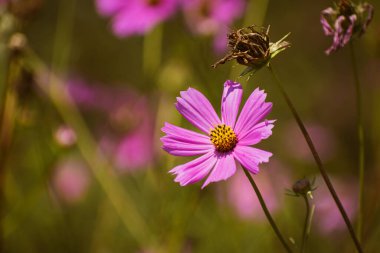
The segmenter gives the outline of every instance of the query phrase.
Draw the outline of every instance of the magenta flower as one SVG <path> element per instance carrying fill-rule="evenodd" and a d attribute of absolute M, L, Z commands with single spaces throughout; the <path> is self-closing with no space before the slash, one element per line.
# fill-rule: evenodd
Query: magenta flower
<path fill-rule="evenodd" d="M 202 188 L 210 183 L 228 179 L 236 172 L 236 161 L 252 173 L 256 175 L 259 171 L 258 165 L 263 162 L 267 162 L 272 155 L 270 152 L 251 147 L 272 134 L 274 120 L 263 120 L 272 109 L 272 103 L 265 102 L 266 93 L 258 88 L 250 95 L 239 116 L 236 121 L 243 91 L 239 83 L 227 80 L 224 85 L 221 107 L 222 120 L 219 118 L 212 106 L 205 96 L 196 89 L 190 88 L 186 91 L 182 91 L 177 99 L 176 108 L 187 120 L 205 134 L 196 133 L 168 123 L 161 129 L 167 135 L 162 137 L 163 149 L 172 155 L 181 156 L 189 156 L 202 155 L 187 163 L 175 167 L 169 172 L 176 175 L 175 181 L 182 186 L 198 182 L 207 176 Z"/>
<path fill-rule="evenodd" d="M 214 36 L 214 49 L 218 52 L 226 51 L 227 46 L 227 35 L 229 28 L 236 19 L 241 16 L 244 10 L 245 2 L 242 0 L 184 0 L 183 5 L 185 17 L 187 24 L 193 33 L 205 36 Z"/>
<path fill-rule="evenodd" d="M 100 149 L 108 156 L 115 166 L 121 172 L 128 172 L 146 168 L 155 158 L 153 135 L 154 135 L 154 114 L 150 104 L 148 98 L 125 86 L 119 87 L 113 87 L 97 85 L 91 85 L 80 80 L 71 80 L 68 84 L 68 91 L 73 100 L 81 110 L 85 113 L 93 116 L 91 125 L 99 143 Z"/>
<path fill-rule="evenodd" d="M 127 0 L 129 1 L 121 0 L 97 0 L 96 2 L 98 11 L 101 15 L 109 17 L 112 16 L 112 27 L 115 34 L 120 37 L 136 35 L 142 35 L 148 32 L 159 23 L 167 19 L 174 14 L 177 8 L 177 0 Z"/>
<path fill-rule="evenodd" d="M 61 162 L 56 166 L 53 176 L 52 181 L 52 185 L 55 192 L 60 198 L 68 203 L 74 203 L 80 201 L 86 194 L 91 182 L 90 177 L 88 170 L 86 166 L 82 161 L 73 159 L 69 159 Z"/>
<path fill-rule="evenodd" d="M 348 0 L 341 0 L 339 4 L 335 6 L 335 8 L 330 7 L 322 11 L 320 20 L 323 29 L 326 36 L 333 36 L 333 44 L 324 52 L 328 55 L 334 52 L 343 47 L 354 37 L 360 37 L 366 30 L 373 17 L 373 6 L 367 3 L 363 3 L 356 5 Z"/>

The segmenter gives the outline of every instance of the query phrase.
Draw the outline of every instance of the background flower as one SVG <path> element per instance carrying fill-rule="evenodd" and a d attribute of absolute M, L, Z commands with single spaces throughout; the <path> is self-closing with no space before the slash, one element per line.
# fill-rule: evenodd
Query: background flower
<path fill-rule="evenodd" d="M 153 138 L 154 130 L 153 126 L 154 120 L 149 103 L 147 98 L 138 94 L 139 93 L 124 87 L 105 87 L 98 85 L 90 85 L 80 80 L 71 80 L 68 85 L 68 89 L 73 99 L 81 109 L 87 113 L 91 113 L 95 116 L 92 124 L 101 149 L 110 157 L 119 171 L 127 171 L 145 168 L 154 160 L 154 143 Z"/>
<path fill-rule="evenodd" d="M 67 159 L 57 164 L 54 170 L 52 180 L 53 188 L 58 197 L 68 203 L 74 203 L 80 201 L 85 195 L 88 189 L 90 182 L 90 176 L 85 164 L 82 161 L 74 159 Z"/>
<path fill-rule="evenodd" d="M 244 0 L 182 0 L 185 18 L 187 25 L 193 33 L 208 36 L 214 36 L 214 49 L 218 52 L 222 52 L 226 50 L 227 46 L 227 38 L 226 34 L 234 27 L 231 27 L 234 21 L 240 17 L 243 13 L 245 4 Z"/>
<path fill-rule="evenodd" d="M 338 210 L 325 184 L 322 179 L 318 177 L 316 183 L 317 189 L 313 193 L 314 200 L 315 206 L 315 212 L 313 220 L 315 225 L 321 233 L 326 234 L 330 234 L 339 231 L 343 231 L 346 227 L 345 223 Z M 357 198 L 358 186 L 355 180 L 350 179 L 338 178 L 332 178 L 332 182 L 341 201 L 351 221 L 352 221 L 355 216 L 358 207 Z"/>
<path fill-rule="evenodd" d="M 96 0 L 98 10 L 101 15 L 112 17 L 112 27 L 114 34 L 120 37 L 136 35 L 142 35 L 150 31 L 154 27 L 174 14 L 177 8 L 177 0 L 130 0 L 126 1 L 122 0 Z"/>
<path fill-rule="evenodd" d="M 363 35 L 372 19 L 374 10 L 371 4 L 365 3 L 361 3 L 357 5 L 349 0 L 341 0 L 334 8 L 330 7 L 322 11 L 320 21 L 322 25 L 323 30 L 326 36 L 333 36 L 333 44 L 324 52 L 328 55 L 334 52 L 343 47 L 354 37 L 359 37 Z"/>

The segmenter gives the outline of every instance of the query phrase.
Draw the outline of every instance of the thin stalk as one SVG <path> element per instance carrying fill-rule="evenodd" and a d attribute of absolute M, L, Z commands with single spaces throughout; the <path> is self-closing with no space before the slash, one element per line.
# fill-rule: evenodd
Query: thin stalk
<path fill-rule="evenodd" d="M 358 71 L 355 54 L 353 42 L 351 40 L 350 45 L 350 52 L 352 64 L 355 83 L 356 102 L 357 118 L 357 123 L 358 145 L 359 145 L 358 152 L 359 181 L 359 198 L 358 196 L 359 201 L 358 216 L 356 232 L 360 241 L 362 240 L 362 232 L 363 210 L 363 202 L 364 180 L 365 153 L 364 140 L 363 115 L 362 112 L 362 102 L 361 87 L 359 79 Z"/>
<path fill-rule="evenodd" d="M 161 48 L 162 48 L 163 29 L 163 25 L 158 25 L 158 26 L 154 28 L 154 29 L 144 36 L 143 47 L 143 72 L 145 76 L 151 77 L 156 73 L 159 67 L 161 62 L 162 52 Z"/>
<path fill-rule="evenodd" d="M 268 209 L 262 196 L 258 187 L 254 181 L 252 177 L 248 171 L 243 167 L 243 170 L 245 174 L 250 182 L 257 196 L 263 210 L 269 222 L 272 227 L 278 238 L 281 242 L 285 249 L 288 253 L 292 253 L 293 252 L 286 242 L 286 241 L 282 235 L 276 224 L 271 215 Z"/>
<path fill-rule="evenodd" d="M 306 251 L 306 243 L 309 235 L 311 222 L 312 218 L 313 209 L 311 207 L 307 194 L 303 194 L 302 196 L 305 202 L 306 210 L 306 212 L 304 224 L 303 231 L 302 235 L 301 248 L 300 252 L 303 253 Z"/>
<path fill-rule="evenodd" d="M 274 71 L 271 65 L 269 65 L 268 68 L 272 75 L 275 80 L 275 83 L 283 96 L 297 123 L 309 147 L 314 158 L 318 168 L 332 196 L 344 220 L 348 230 L 354 243 L 356 248 L 359 253 L 363 253 L 361 245 L 356 235 L 352 225 L 344 208 L 332 184 L 324 167 L 317 151 L 306 128 L 294 106 L 285 90 L 282 85 L 278 77 Z"/>

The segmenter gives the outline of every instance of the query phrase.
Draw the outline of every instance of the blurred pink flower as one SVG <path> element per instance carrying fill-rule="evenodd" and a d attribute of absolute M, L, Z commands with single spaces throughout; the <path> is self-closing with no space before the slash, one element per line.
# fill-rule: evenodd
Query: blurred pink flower
<path fill-rule="evenodd" d="M 66 147 L 71 146 L 76 143 L 77 137 L 75 131 L 70 127 L 66 125 L 62 125 L 55 131 L 54 135 L 56 142 L 60 145 Z"/>
<path fill-rule="evenodd" d="M 207 177 L 202 187 L 206 187 L 210 183 L 225 180 L 235 174 L 237 162 L 244 166 L 247 170 L 254 174 L 259 173 L 259 163 L 268 162 L 272 153 L 251 147 L 272 134 L 274 120 L 264 120 L 272 108 L 272 103 L 265 102 L 266 93 L 258 88 L 254 90 L 248 99 L 237 120 L 243 90 L 239 83 L 228 80 L 224 84 L 221 106 L 221 113 L 222 119 L 219 118 L 211 104 L 203 94 L 193 88 L 180 92 L 181 96 L 177 98 L 176 108 L 186 119 L 206 134 L 201 134 L 166 123 L 162 130 L 167 135 L 161 138 L 164 150 L 173 155 L 180 156 L 189 156 L 202 155 L 196 159 L 189 162 L 175 167 L 169 172 L 176 175 L 175 181 L 182 186 L 195 183 Z"/>
<path fill-rule="evenodd" d="M 342 217 L 332 197 L 325 184 L 321 178 L 317 178 L 316 183 L 317 189 L 313 193 L 314 200 L 315 206 L 315 211 L 314 215 L 313 222 L 321 233 L 327 234 L 347 229 Z M 358 187 L 354 180 L 345 180 L 336 178 L 332 178 L 332 182 L 341 201 L 351 221 L 355 216 L 358 206 L 357 199 L 357 191 Z"/>
<path fill-rule="evenodd" d="M 214 36 L 214 49 L 218 52 L 222 52 L 226 50 L 227 46 L 227 34 L 231 27 L 230 27 L 237 18 L 241 17 L 244 10 L 245 3 L 244 0 L 183 0 L 183 7 L 187 24 L 193 33 L 208 36 Z"/>
<path fill-rule="evenodd" d="M 123 87 L 117 88 L 103 87 L 99 85 L 89 85 L 82 81 L 78 80 L 73 80 L 69 82 L 68 89 L 73 99 L 80 108 L 89 114 L 95 113 L 91 120 L 99 119 L 93 125 L 99 140 L 99 144 L 102 151 L 109 156 L 119 171 L 129 171 L 143 168 L 150 164 L 154 158 L 154 144 L 153 137 L 154 131 L 153 127 L 154 123 L 154 117 L 147 98 L 130 89 Z"/>
<path fill-rule="evenodd" d="M 326 36 L 333 36 L 333 42 L 331 46 L 325 52 L 328 56 L 332 53 L 345 46 L 354 36 L 359 37 L 364 34 L 370 22 L 372 21 L 374 9 L 373 6 L 365 2 L 357 5 L 349 0 L 340 0 L 340 2 L 333 7 L 335 8 L 329 7 L 321 12 L 320 22 L 321 22 L 323 30 Z"/>
<path fill-rule="evenodd" d="M 58 197 L 65 201 L 69 203 L 74 203 L 80 201 L 85 195 L 88 189 L 90 182 L 89 173 L 88 173 L 86 165 L 82 162 L 78 160 L 67 160 L 58 164 L 55 169 L 52 180 L 54 190 Z"/>
<path fill-rule="evenodd" d="M 324 161 L 331 159 L 334 155 L 336 150 L 336 142 L 335 137 L 331 131 L 328 128 L 318 124 L 308 123 L 306 126 L 319 154 Z M 287 133 L 284 137 L 285 144 L 289 153 L 297 158 L 305 161 L 314 162 L 314 160 L 309 148 L 301 132 L 295 123 L 290 123 L 286 129 L 286 133 Z"/>
<path fill-rule="evenodd" d="M 227 199 L 234 209 L 240 218 L 258 221 L 266 221 L 266 218 L 261 206 L 253 190 L 251 185 L 242 170 L 238 170 L 237 175 L 230 180 L 227 185 Z M 290 181 L 285 168 L 277 161 L 272 159 L 270 165 L 263 165 L 261 173 L 257 175 L 256 183 L 260 190 L 267 205 L 270 212 L 274 213 L 280 210 L 285 193 L 285 189 L 289 187 Z"/>
<path fill-rule="evenodd" d="M 97 8 L 99 13 L 104 16 L 112 16 L 112 26 L 114 34 L 120 37 L 136 35 L 142 35 L 148 32 L 159 23 L 167 19 L 174 14 L 177 9 L 177 5 L 178 0 L 96 0 Z"/>

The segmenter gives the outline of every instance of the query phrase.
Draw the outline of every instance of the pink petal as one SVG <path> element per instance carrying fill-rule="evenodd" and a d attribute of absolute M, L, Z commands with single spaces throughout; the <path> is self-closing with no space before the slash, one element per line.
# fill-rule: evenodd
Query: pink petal
<path fill-rule="evenodd" d="M 100 14 L 104 16 L 109 16 L 114 14 L 127 5 L 127 1 L 119 0 L 97 0 L 96 3 L 97 9 Z"/>
<path fill-rule="evenodd" d="M 217 125 L 221 123 L 221 122 L 211 104 L 204 95 L 195 89 L 190 88 L 186 91 L 181 92 L 181 97 L 177 98 L 176 108 L 188 121 L 201 130 L 209 135 L 210 130 L 214 128 Z"/>
<path fill-rule="evenodd" d="M 209 137 L 201 134 L 172 125 L 166 122 L 165 125 L 161 130 L 167 134 L 167 135 L 161 138 L 163 145 L 163 149 L 169 153 L 173 155 L 180 156 L 192 156 L 206 153 L 214 150 L 214 147 L 209 139 Z"/>
<path fill-rule="evenodd" d="M 158 4 L 153 6 L 144 1 L 138 0 L 133 1 L 129 0 L 131 2 L 128 8 L 124 8 L 115 16 L 114 20 L 113 29 L 115 34 L 120 37 L 132 35 L 142 35 L 151 30 L 154 26 L 170 17 L 175 11 L 177 7 L 177 0 L 161 0 Z"/>
<path fill-rule="evenodd" d="M 274 124 L 275 120 L 267 120 L 258 124 L 248 132 L 247 133 L 243 138 L 239 139 L 239 143 L 240 145 L 249 146 L 254 145 L 258 143 L 262 140 L 267 138 L 272 135 L 272 128 L 274 127 L 273 122 Z"/>
<path fill-rule="evenodd" d="M 232 80 L 227 80 L 224 84 L 224 88 L 222 98 L 221 106 L 222 122 L 231 127 L 234 128 L 234 127 L 238 113 L 243 92 L 242 87 L 239 83 L 231 81 Z"/>
<path fill-rule="evenodd" d="M 115 34 L 120 37 L 128 36 L 133 35 L 144 34 L 147 30 L 146 24 L 146 19 L 144 14 L 144 10 L 141 6 L 134 4 L 136 5 L 129 6 L 128 8 L 124 8 L 120 11 L 114 16 L 113 23 L 112 27 Z"/>
<path fill-rule="evenodd" d="M 236 165 L 235 160 L 232 154 L 224 154 L 222 155 L 218 155 L 216 164 L 214 168 L 207 179 L 204 183 L 202 187 L 202 189 L 212 182 L 215 182 L 228 179 L 230 177 L 235 173 L 236 169 Z"/>
<path fill-rule="evenodd" d="M 253 91 L 253 92 L 248 99 L 245 104 L 238 119 L 234 129 L 239 139 L 243 139 L 255 126 L 256 124 L 262 120 L 268 115 L 272 108 L 272 103 L 265 102 L 266 97 L 266 93 L 258 88 Z"/>
<path fill-rule="evenodd" d="M 243 146 L 238 144 L 235 148 L 233 152 L 234 157 L 238 160 L 241 165 L 252 173 L 256 175 L 259 171 L 259 169 L 258 165 L 263 162 L 268 162 L 270 157 L 272 156 L 272 153 L 258 149 L 246 146 Z"/>
<path fill-rule="evenodd" d="M 330 7 L 321 12 L 320 22 L 321 22 L 323 30 L 324 30 L 325 35 L 329 36 L 332 35 L 333 35 L 334 31 L 329 22 L 327 19 L 328 17 L 330 20 L 332 15 L 336 15 L 336 12 Z"/>
<path fill-rule="evenodd" d="M 164 126 L 161 130 L 169 136 L 174 139 L 185 142 L 197 144 L 211 144 L 211 143 L 208 136 L 191 131 L 171 124 L 166 122 L 165 122 Z"/>
<path fill-rule="evenodd" d="M 214 147 L 211 143 L 207 144 L 193 144 L 186 142 L 179 141 L 167 136 L 160 138 L 163 143 L 163 149 L 169 153 L 176 156 L 193 156 L 207 153 L 214 150 Z"/>
<path fill-rule="evenodd" d="M 176 174 L 175 182 L 179 182 L 182 187 L 189 184 L 195 183 L 201 180 L 206 177 L 209 172 L 214 166 L 217 160 L 214 154 L 214 150 L 200 157 L 185 164 L 177 166 L 170 171 L 170 173 Z"/>

